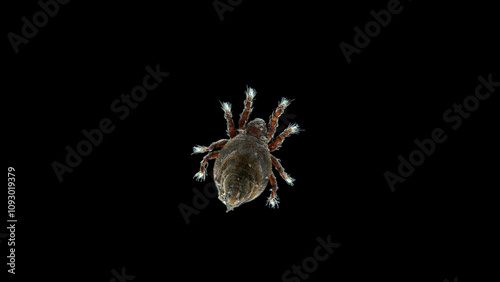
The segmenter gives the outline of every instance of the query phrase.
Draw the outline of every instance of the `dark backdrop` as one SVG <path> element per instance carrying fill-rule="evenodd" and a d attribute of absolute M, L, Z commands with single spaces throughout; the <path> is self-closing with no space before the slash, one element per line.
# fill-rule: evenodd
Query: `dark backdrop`
<path fill-rule="evenodd" d="M 442 114 L 475 93 L 479 76 L 500 82 L 496 14 L 491 4 L 450 3 L 441 5 L 430 1 L 401 1 L 398 7 L 393 1 L 345 1 L 336 3 L 221 1 L 130 2 L 110 4 L 77 0 L 62 5 L 33 36 L 15 47 L 9 39 L 14 33 L 22 37 L 23 17 L 33 22 L 33 15 L 43 8 L 35 1 L 23 1 L 4 9 L 5 45 L 4 100 L 7 165 L 16 168 L 16 280 L 25 282 L 28 276 L 55 281 L 375 281 L 483 281 L 494 276 L 493 263 L 484 256 L 493 251 L 495 216 L 498 161 L 495 151 L 498 145 L 498 87 L 453 130 Z M 283 96 L 294 100 L 279 124 L 298 123 L 304 131 L 287 139 L 276 155 L 296 182 L 291 188 L 278 176 L 280 207 L 277 211 L 264 206 L 269 192 L 229 213 L 218 199 L 206 194 L 213 193 L 212 177 L 201 183 L 194 180 L 202 155 L 191 155 L 193 145 L 206 145 L 225 137 L 226 127 L 219 101 L 231 102 L 235 118 L 240 114 L 247 85 L 258 91 L 252 116 L 267 119 Z M 399 155 L 406 159 L 418 148 L 414 141 L 429 139 L 436 128 L 442 128 L 447 137 L 410 175 L 391 189 L 383 173 L 398 173 Z M 170 74 L 127 114 L 110 110 L 113 102 L 143 82 L 147 66 Z M 81 130 L 91 132 L 109 119 L 114 130 L 106 134 L 87 156 L 72 160 L 77 164 L 59 180 L 54 170 L 55 161 L 66 166 L 67 147 L 74 149 L 86 138 Z M 356 26 L 362 30 L 374 19 L 371 10 L 382 16 L 389 6 L 397 10 L 374 37 L 347 60 L 340 46 L 343 42 L 355 47 Z M 330 254 L 319 248 L 320 262 L 313 257 L 322 240 L 337 244 Z M 9 253 L 5 238 L 1 242 L 3 261 Z M 181 210 L 194 212 L 186 217 Z"/>

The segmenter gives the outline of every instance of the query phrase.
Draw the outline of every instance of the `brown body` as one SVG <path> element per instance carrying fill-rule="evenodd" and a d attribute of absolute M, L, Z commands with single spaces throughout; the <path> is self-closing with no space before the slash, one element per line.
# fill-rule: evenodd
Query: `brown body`
<path fill-rule="evenodd" d="M 220 151 L 214 166 L 214 177 L 217 188 L 219 192 L 219 199 L 227 205 L 229 210 L 254 199 L 262 193 L 268 184 L 272 168 L 271 156 L 269 151 L 267 142 L 253 136 L 245 134 L 240 134 L 228 142 Z"/>

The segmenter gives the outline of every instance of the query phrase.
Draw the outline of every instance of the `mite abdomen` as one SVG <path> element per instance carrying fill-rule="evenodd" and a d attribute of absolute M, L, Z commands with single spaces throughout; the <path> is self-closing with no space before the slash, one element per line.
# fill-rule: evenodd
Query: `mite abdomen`
<path fill-rule="evenodd" d="M 250 154 L 238 154 L 235 152 L 226 158 L 222 163 L 220 170 L 220 174 L 218 178 L 219 182 L 224 190 L 226 191 L 235 189 L 242 193 L 246 198 L 250 199 L 253 193 L 254 196 L 256 191 L 262 184 L 262 169 L 257 159 Z"/>
<path fill-rule="evenodd" d="M 267 185 L 268 179 L 271 169 L 271 160 L 269 152 L 265 146 L 261 146 L 253 140 L 248 140 L 248 138 L 255 138 L 250 136 L 238 136 L 226 144 L 226 145 L 220 152 L 214 167 L 214 176 L 219 192 L 219 199 L 228 205 L 233 205 L 233 203 L 246 202 L 250 201 L 259 196 Z"/>

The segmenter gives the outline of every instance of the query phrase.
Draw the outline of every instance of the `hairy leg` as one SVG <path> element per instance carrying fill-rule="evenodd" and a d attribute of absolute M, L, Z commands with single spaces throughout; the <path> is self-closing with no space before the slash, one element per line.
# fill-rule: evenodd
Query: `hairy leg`
<path fill-rule="evenodd" d="M 232 139 L 233 138 L 237 135 L 232 117 L 231 106 L 231 104 L 227 102 L 224 102 L 220 104 L 222 104 L 222 108 L 224 112 L 224 116 L 227 122 L 227 128 L 226 132 L 228 136 Z"/>
<path fill-rule="evenodd" d="M 278 159 L 272 155 L 271 154 L 271 158 L 273 166 L 277 169 L 281 177 L 291 186 L 293 186 L 293 182 L 296 181 L 286 173 L 279 160 L 280 159 Z"/>
<path fill-rule="evenodd" d="M 192 154 L 200 153 L 204 153 L 213 151 L 215 149 L 223 147 L 229 140 L 227 139 L 221 139 L 221 140 L 214 142 L 209 146 L 207 147 L 199 145 L 194 146 L 193 148 L 193 152 Z"/>
<path fill-rule="evenodd" d="M 243 129 L 245 127 L 249 117 L 253 109 L 252 107 L 253 101 L 254 97 L 255 99 L 256 92 L 255 90 L 251 88 L 247 88 L 246 93 L 245 91 L 246 97 L 246 98 L 244 102 L 244 109 L 242 113 L 240 115 L 239 125 L 239 129 Z"/>
<path fill-rule="evenodd" d="M 296 124 L 291 124 L 276 138 L 270 143 L 268 147 L 270 151 L 271 152 L 272 152 L 280 148 L 285 138 L 292 134 L 295 134 L 299 132 L 299 126 Z"/>
<path fill-rule="evenodd" d="M 268 133 L 267 138 L 268 142 L 272 139 L 278 126 L 278 121 L 279 117 L 283 114 L 284 111 L 289 105 L 292 101 L 287 99 L 283 97 L 278 106 L 270 117 L 269 124 Z"/>
<path fill-rule="evenodd" d="M 278 187 L 276 178 L 273 172 L 271 172 L 270 179 L 271 187 L 272 185 L 271 193 L 270 197 L 267 200 L 267 205 L 272 208 L 278 208 L 279 200 L 277 193 Z"/>
<path fill-rule="evenodd" d="M 215 151 L 217 152 L 211 152 L 206 155 L 205 156 L 201 162 L 200 169 L 200 171 L 195 174 L 194 178 L 199 181 L 201 181 L 205 180 L 206 174 L 206 168 L 208 160 L 214 159 L 215 157 L 216 159 L 219 154 L 219 151 Z"/>

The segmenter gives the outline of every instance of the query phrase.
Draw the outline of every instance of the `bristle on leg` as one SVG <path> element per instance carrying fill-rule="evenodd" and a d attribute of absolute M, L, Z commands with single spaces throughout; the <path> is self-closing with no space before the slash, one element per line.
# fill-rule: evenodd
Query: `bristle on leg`
<path fill-rule="evenodd" d="M 295 134 L 299 133 L 300 129 L 299 125 L 295 123 L 293 123 L 289 125 L 285 130 L 285 131 L 289 130 L 291 132 L 288 134 Z"/>
<path fill-rule="evenodd" d="M 199 172 L 196 173 L 193 178 L 198 181 L 204 181 L 206 176 L 206 172 L 208 163 L 208 160 L 215 159 L 219 155 L 219 151 L 215 151 L 217 152 L 211 152 L 206 155 L 205 156 L 201 162 Z"/>
<path fill-rule="evenodd" d="M 196 173 L 193 178 L 198 181 L 200 181 L 200 182 L 205 180 L 206 174 L 206 173 L 207 172 L 203 171 L 204 172 L 200 171 Z"/>
<path fill-rule="evenodd" d="M 202 153 L 214 151 L 212 150 L 223 147 L 229 140 L 227 139 L 222 139 L 212 143 L 211 145 L 207 147 L 205 146 L 197 145 L 193 147 L 193 152 L 192 154 Z"/>
<path fill-rule="evenodd" d="M 267 198 L 267 205 L 271 208 L 278 208 L 279 206 L 279 199 L 277 195 L 277 193 L 278 187 L 276 178 L 274 174 L 274 173 L 271 172 L 269 180 L 272 187 L 270 190 L 271 191 L 271 195 Z"/>
<path fill-rule="evenodd" d="M 248 87 L 245 93 L 246 95 L 247 100 L 253 100 L 255 98 L 256 94 L 256 93 L 255 89 Z"/>
<path fill-rule="evenodd" d="M 291 186 L 293 186 L 293 182 L 296 180 L 293 178 L 285 172 L 283 167 L 280 162 L 276 157 L 271 154 L 271 160 L 273 165 L 278 171 L 281 177 Z"/>
<path fill-rule="evenodd" d="M 298 124 L 294 123 L 293 124 L 289 124 L 287 128 L 270 143 L 268 147 L 270 151 L 271 152 L 272 152 L 279 149 L 284 141 L 286 137 L 290 136 L 292 134 L 296 134 L 300 132 L 301 130 Z"/>
<path fill-rule="evenodd" d="M 266 203 L 269 207 L 274 209 L 275 208 L 279 208 L 279 199 L 275 193 L 274 196 L 272 194 L 271 196 L 267 198 L 267 203 Z"/>
<path fill-rule="evenodd" d="M 253 109 L 252 107 L 253 103 L 253 99 L 254 99 L 256 95 L 256 91 L 254 89 L 250 88 L 247 87 L 247 88 L 246 92 L 245 90 L 246 98 L 243 103 L 244 104 L 244 108 L 241 114 L 240 115 L 240 119 L 238 124 L 238 128 L 239 130 L 244 129 L 248 121 L 250 115 Z"/>
<path fill-rule="evenodd" d="M 293 186 L 293 182 L 296 180 L 289 175 L 290 174 L 284 173 L 284 177 L 283 177 L 285 181 L 286 181 L 288 185 Z"/>
<path fill-rule="evenodd" d="M 283 96 L 278 106 L 280 108 L 285 109 L 289 106 L 292 101 L 293 100 L 290 100 L 284 97 Z"/>
<path fill-rule="evenodd" d="M 227 114 L 231 117 L 232 117 L 231 108 L 232 107 L 231 103 L 227 102 L 222 102 L 221 105 L 223 110 L 225 114 Z"/>
<path fill-rule="evenodd" d="M 224 117 L 226 120 L 227 124 L 227 128 L 226 132 L 227 134 L 230 138 L 234 138 L 237 134 L 235 130 L 234 121 L 233 123 L 231 108 L 231 104 L 227 102 L 221 102 L 221 106 L 224 112 Z"/>
<path fill-rule="evenodd" d="M 204 153 L 208 151 L 208 147 L 203 146 L 199 145 L 197 145 L 193 147 L 193 153 L 191 154 Z"/>

